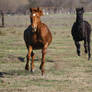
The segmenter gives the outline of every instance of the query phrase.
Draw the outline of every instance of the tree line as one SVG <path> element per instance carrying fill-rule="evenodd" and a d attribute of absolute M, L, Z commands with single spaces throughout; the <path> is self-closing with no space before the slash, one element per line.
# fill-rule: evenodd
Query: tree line
<path fill-rule="evenodd" d="M 0 10 L 2 10 L 6 12 L 7 13 L 21 13 L 19 12 L 25 13 L 29 8 L 30 7 L 36 7 L 49 8 L 53 8 L 51 7 L 58 8 L 71 9 L 75 9 L 73 8 L 84 6 L 84 7 L 86 10 L 90 10 L 91 12 L 92 8 L 92 0 L 0 0 Z"/>

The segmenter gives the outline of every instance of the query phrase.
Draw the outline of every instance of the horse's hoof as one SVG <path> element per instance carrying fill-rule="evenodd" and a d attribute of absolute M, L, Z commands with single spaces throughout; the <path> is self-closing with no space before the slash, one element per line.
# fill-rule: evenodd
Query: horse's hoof
<path fill-rule="evenodd" d="M 44 75 L 45 71 L 43 70 L 41 71 L 42 77 Z"/>
<path fill-rule="evenodd" d="M 39 68 L 41 71 L 42 67 L 41 64 Z"/>
<path fill-rule="evenodd" d="M 91 54 L 88 55 L 88 60 L 90 60 L 91 56 Z"/>
<path fill-rule="evenodd" d="M 87 54 L 87 50 L 85 50 L 86 55 Z"/>
<path fill-rule="evenodd" d="M 90 60 L 90 57 L 88 57 L 88 60 Z"/>
<path fill-rule="evenodd" d="M 80 54 L 77 55 L 80 56 Z"/>
<path fill-rule="evenodd" d="M 34 73 L 34 69 L 31 69 L 31 73 Z"/>
<path fill-rule="evenodd" d="M 90 58 L 89 56 L 88 60 L 89 62 Z"/>
<path fill-rule="evenodd" d="M 40 74 L 43 76 L 44 74 L 45 73 Z"/>
<path fill-rule="evenodd" d="M 25 70 L 29 71 L 29 66 L 27 64 L 25 67 Z"/>

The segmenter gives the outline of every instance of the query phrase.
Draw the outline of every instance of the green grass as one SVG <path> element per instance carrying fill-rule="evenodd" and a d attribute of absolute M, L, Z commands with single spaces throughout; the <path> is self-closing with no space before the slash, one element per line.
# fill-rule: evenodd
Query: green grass
<path fill-rule="evenodd" d="M 42 17 L 42 21 L 47 24 L 51 31 L 53 36 L 53 40 L 47 51 L 46 57 L 45 70 L 45 75 L 43 76 L 41 76 L 41 72 L 39 69 L 39 68 L 41 61 L 41 51 L 34 51 L 36 55 L 34 65 L 35 63 L 35 72 L 33 73 L 26 71 L 25 70 L 26 58 L 27 50 L 25 46 L 25 44 L 23 40 L 23 33 L 26 28 L 25 26 L 23 27 L 14 27 L 15 24 L 20 25 L 25 25 L 25 19 L 26 21 L 26 22 L 29 26 L 29 21 L 28 16 L 23 16 L 19 17 L 18 15 L 14 16 L 6 16 L 6 24 L 9 23 L 7 24 L 11 27 L 0 28 L 0 92 L 2 91 L 3 92 L 92 92 L 92 57 L 90 61 L 88 61 L 88 57 L 84 52 L 83 41 L 81 44 L 81 55 L 79 58 L 76 53 L 76 49 L 74 43 L 72 39 L 71 33 L 71 29 L 72 25 L 75 20 L 75 15 L 57 14 L 54 15 L 51 15 Z M 85 19 L 89 21 L 92 26 L 92 19 L 91 21 L 92 15 L 87 13 L 84 16 Z M 14 24 L 13 25 L 12 20 L 14 20 Z M 92 47 L 92 42 L 91 44 L 91 49 Z M 18 17 L 19 21 L 17 19 Z M 92 49 L 91 52 L 92 54 Z M 22 19 L 23 17 L 23 21 Z"/>

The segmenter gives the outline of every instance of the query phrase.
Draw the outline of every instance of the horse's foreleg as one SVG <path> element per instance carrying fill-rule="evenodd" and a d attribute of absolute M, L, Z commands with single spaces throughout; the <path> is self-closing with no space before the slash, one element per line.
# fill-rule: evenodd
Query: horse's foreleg
<path fill-rule="evenodd" d="M 33 52 L 33 50 L 31 54 L 32 59 L 31 66 L 31 72 L 34 72 L 34 69 L 33 71 L 34 67 L 34 60 L 35 56 Z"/>
<path fill-rule="evenodd" d="M 27 59 L 27 60 L 25 68 L 27 70 L 29 70 L 29 62 L 32 50 L 32 46 L 29 46 L 28 50 Z"/>
<path fill-rule="evenodd" d="M 88 45 L 86 40 L 84 40 L 84 43 L 85 53 L 87 53 L 87 49 Z"/>
<path fill-rule="evenodd" d="M 77 53 L 79 57 L 80 55 L 80 45 L 78 41 L 75 41 L 76 49 L 77 47 Z"/>
<path fill-rule="evenodd" d="M 40 67 L 42 74 L 43 75 L 45 71 L 44 70 L 45 57 L 47 48 L 48 47 L 48 43 L 47 43 L 42 50 L 42 61 Z"/>

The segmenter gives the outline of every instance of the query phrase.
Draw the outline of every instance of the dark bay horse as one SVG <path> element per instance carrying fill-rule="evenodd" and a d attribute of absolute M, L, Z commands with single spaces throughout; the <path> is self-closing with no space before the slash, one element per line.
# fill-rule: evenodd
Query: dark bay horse
<path fill-rule="evenodd" d="M 85 54 L 86 53 L 88 53 L 88 60 L 89 60 L 91 56 L 90 49 L 90 42 L 91 30 L 91 26 L 87 21 L 83 20 L 83 18 L 84 8 L 76 8 L 76 22 L 73 24 L 71 33 L 73 37 L 73 39 L 75 43 L 77 49 L 77 53 L 79 57 L 80 55 L 80 45 L 79 41 L 84 41 Z"/>
<path fill-rule="evenodd" d="M 44 72 L 44 68 L 45 58 L 46 51 L 52 40 L 52 36 L 50 31 L 46 24 L 42 23 L 40 19 L 40 16 L 44 15 L 43 14 L 42 10 L 39 8 L 30 8 L 31 15 L 30 16 L 31 24 L 24 32 L 24 40 L 26 44 L 27 50 L 28 48 L 27 60 L 25 68 L 27 70 L 29 70 L 29 61 L 30 57 L 32 57 L 31 68 L 31 72 L 33 72 L 34 66 L 34 58 L 35 56 L 33 50 L 37 50 L 42 49 L 42 61 L 40 67 L 42 74 L 43 76 Z"/>

